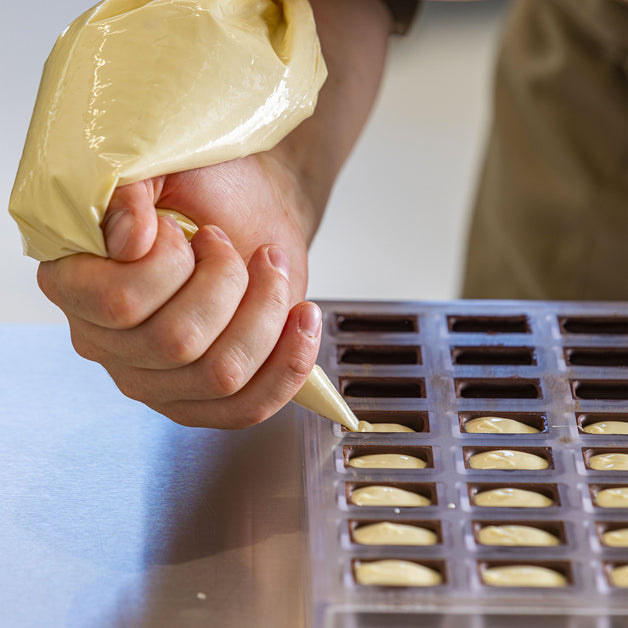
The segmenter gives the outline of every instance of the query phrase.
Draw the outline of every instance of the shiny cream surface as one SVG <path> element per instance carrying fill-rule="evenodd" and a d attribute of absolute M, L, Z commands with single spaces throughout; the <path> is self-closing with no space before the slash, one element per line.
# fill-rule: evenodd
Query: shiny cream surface
<path fill-rule="evenodd" d="M 442 577 L 437 571 L 410 561 L 400 560 L 380 560 L 367 562 L 357 562 L 354 566 L 355 578 L 358 583 L 364 585 L 395 586 L 414 586 L 418 587 L 429 586 L 436 586 L 442 583 Z"/>
<path fill-rule="evenodd" d="M 437 543 L 437 536 L 433 531 L 418 526 L 386 521 L 357 527 L 353 532 L 353 538 L 355 542 L 367 545 L 433 545 Z"/>
<path fill-rule="evenodd" d="M 484 570 L 482 577 L 484 583 L 490 586 L 517 587 L 546 587 L 550 588 L 559 587 L 563 587 L 567 585 L 567 580 L 563 575 L 551 569 L 545 567 L 532 565 L 508 565 L 510 566 L 495 567 Z"/>
<path fill-rule="evenodd" d="M 532 526 L 524 525 L 488 525 L 479 530 L 478 535 L 478 543 L 486 545 L 523 546 L 551 546 L 560 544 L 558 538 L 544 530 Z"/>
<path fill-rule="evenodd" d="M 388 433 L 413 433 L 416 431 L 411 428 L 404 425 L 392 423 L 372 423 L 361 420 L 358 425 L 358 432 L 365 432 Z"/>
<path fill-rule="evenodd" d="M 541 470 L 548 468 L 548 462 L 543 458 L 531 453 L 514 450 L 503 449 L 482 452 L 469 457 L 469 466 L 474 469 L 524 470 Z"/>
<path fill-rule="evenodd" d="M 552 500 L 542 494 L 530 490 L 506 487 L 503 488 L 493 489 L 477 493 L 474 499 L 474 503 L 479 506 L 492 507 L 527 507 L 531 508 L 544 507 L 548 507 L 553 504 Z"/>
<path fill-rule="evenodd" d="M 628 486 L 624 487 L 619 487 L 602 489 L 597 492 L 595 496 L 595 500 L 598 506 L 606 508 L 628 508 Z"/>
<path fill-rule="evenodd" d="M 602 536 L 602 540 L 603 544 L 612 547 L 628 547 L 628 526 L 627 528 L 623 528 L 609 531 L 605 532 Z"/>
<path fill-rule="evenodd" d="M 624 588 L 628 587 L 628 565 L 624 565 L 615 567 L 611 570 L 609 576 L 611 584 L 616 587 Z"/>
<path fill-rule="evenodd" d="M 480 417 L 472 419 L 464 423 L 465 431 L 469 433 L 500 433 L 525 434 L 538 433 L 539 430 L 522 422 L 507 418 L 494 417 L 488 416 L 486 417 Z"/>
<path fill-rule="evenodd" d="M 588 465 L 592 470 L 615 471 L 628 471 L 628 454 L 622 453 L 607 453 L 594 455 L 589 458 Z"/>
<path fill-rule="evenodd" d="M 309 2 L 303 0 L 184 0 L 104 0 L 81 15 L 61 34 L 47 59 L 9 206 L 21 230 L 25 253 L 39 260 L 49 260 L 80 252 L 107 255 L 100 224 L 115 187 L 155 176 L 206 166 L 270 149 L 313 112 L 326 71 Z"/>
<path fill-rule="evenodd" d="M 603 435 L 624 435 L 628 434 L 628 421 L 611 421 L 602 421 L 589 424 L 583 427 L 583 431 L 590 434 Z"/>
<path fill-rule="evenodd" d="M 351 492 L 350 499 L 353 504 L 360 506 L 390 506 L 409 507 L 428 506 L 431 502 L 428 498 L 404 489 L 388 486 L 373 485 L 371 486 L 366 486 L 355 489 Z"/>
<path fill-rule="evenodd" d="M 426 467 L 426 462 L 419 458 L 407 454 L 385 453 L 380 454 L 373 454 L 358 456 L 350 459 L 348 463 L 350 467 L 359 468 L 382 469 L 422 469 Z"/>

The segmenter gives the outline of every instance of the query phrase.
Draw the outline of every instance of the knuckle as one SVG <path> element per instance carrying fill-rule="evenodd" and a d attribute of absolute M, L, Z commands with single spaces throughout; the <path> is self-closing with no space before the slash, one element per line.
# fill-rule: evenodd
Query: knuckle
<path fill-rule="evenodd" d="M 144 313 L 138 292 L 127 286 L 120 285 L 107 291 L 107 293 L 99 295 L 97 302 L 97 306 L 101 312 L 106 323 L 113 328 L 118 329 L 130 329 L 135 327 L 143 321 Z"/>
<path fill-rule="evenodd" d="M 248 358 L 244 357 L 244 352 L 240 349 L 233 348 L 213 363 L 209 370 L 209 384 L 215 395 L 220 398 L 229 397 L 241 390 L 248 380 L 247 368 Z"/>
<path fill-rule="evenodd" d="M 191 319 L 181 319 L 179 320 L 170 320 L 155 329 L 153 334 L 156 344 L 156 349 L 160 356 L 162 361 L 173 367 L 183 366 L 195 361 L 205 351 L 205 336 L 201 328 Z"/>

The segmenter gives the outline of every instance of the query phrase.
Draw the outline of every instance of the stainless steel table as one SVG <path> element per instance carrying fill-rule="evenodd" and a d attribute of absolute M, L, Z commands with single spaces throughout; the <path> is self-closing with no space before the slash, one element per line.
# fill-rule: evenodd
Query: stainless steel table
<path fill-rule="evenodd" d="M 102 368 L 75 355 L 65 326 L 1 325 L 0 336 L 0 624 L 3 628 L 222 627 L 297 627 L 303 625 L 305 559 L 301 441 L 295 412 L 289 407 L 260 426 L 237 432 L 184 428 L 121 395 Z"/>

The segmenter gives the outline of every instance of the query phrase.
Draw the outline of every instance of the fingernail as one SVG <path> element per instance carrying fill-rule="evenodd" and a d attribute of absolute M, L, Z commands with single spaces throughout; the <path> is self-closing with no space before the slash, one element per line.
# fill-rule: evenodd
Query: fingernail
<path fill-rule="evenodd" d="M 217 237 L 230 244 L 232 244 L 230 238 L 218 227 L 214 225 L 213 225 L 209 227 Z"/>
<path fill-rule="evenodd" d="M 118 210 L 109 216 L 106 220 L 103 226 L 106 244 L 109 252 L 114 257 L 122 254 L 135 225 L 135 218 L 131 212 L 127 210 Z"/>
<path fill-rule="evenodd" d="M 320 330 L 322 319 L 322 313 L 318 306 L 312 303 L 306 303 L 301 309 L 299 316 L 299 329 L 305 334 L 311 337 L 317 337 Z"/>
<path fill-rule="evenodd" d="M 287 278 L 289 277 L 289 260 L 287 255 L 282 248 L 275 246 L 268 246 L 267 253 L 271 264 Z"/>

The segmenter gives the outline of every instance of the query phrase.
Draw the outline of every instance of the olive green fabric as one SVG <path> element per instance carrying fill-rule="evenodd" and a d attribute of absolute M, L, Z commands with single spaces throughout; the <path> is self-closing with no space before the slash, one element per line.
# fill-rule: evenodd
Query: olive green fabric
<path fill-rule="evenodd" d="M 463 297 L 470 298 L 609 300 L 628 299 L 628 3 L 615 0 L 524 0 L 513 5 L 503 36 L 496 70 L 492 124 L 469 237 Z"/>

